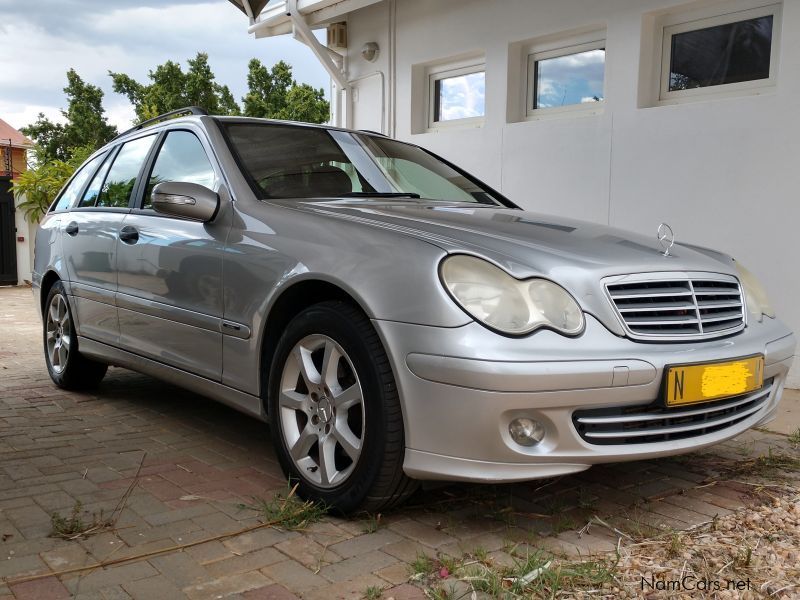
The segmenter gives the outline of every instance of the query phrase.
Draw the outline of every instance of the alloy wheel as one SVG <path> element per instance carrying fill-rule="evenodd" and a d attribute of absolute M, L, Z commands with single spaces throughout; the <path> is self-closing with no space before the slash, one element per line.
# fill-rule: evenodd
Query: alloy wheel
<path fill-rule="evenodd" d="M 70 314 L 65 299 L 61 294 L 57 293 L 52 298 L 47 311 L 46 324 L 46 342 L 48 359 L 54 372 L 59 374 L 65 369 L 69 354 L 72 337 Z"/>
<path fill-rule="evenodd" d="M 362 388 L 350 357 L 336 341 L 324 335 L 310 335 L 299 341 L 289 354 L 283 368 L 278 399 L 282 435 L 288 451 L 298 470 L 308 481 L 321 488 L 332 488 L 342 483 L 351 475 L 357 464 L 363 448 L 365 427 L 365 408 Z"/>

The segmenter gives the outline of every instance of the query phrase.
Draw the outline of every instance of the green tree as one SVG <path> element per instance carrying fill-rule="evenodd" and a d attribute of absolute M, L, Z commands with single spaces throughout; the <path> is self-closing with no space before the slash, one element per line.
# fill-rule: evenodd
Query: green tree
<path fill-rule="evenodd" d="M 72 175 L 95 150 L 94 146 L 84 146 L 72 149 L 69 156 L 64 160 L 47 158 L 47 151 L 41 146 L 35 146 L 34 151 L 36 166 L 19 175 L 12 185 L 12 191 L 17 198 L 23 198 L 19 205 L 29 223 L 38 222 L 47 210 L 63 186 Z"/>
<path fill-rule="evenodd" d="M 65 145 L 65 140 L 64 125 L 49 120 L 43 113 L 39 113 L 36 121 L 29 125 L 21 128 L 21 132 L 34 141 L 37 145 L 37 149 L 35 153 L 37 159 L 41 159 L 45 161 L 58 159 L 61 160 L 68 158 L 68 149 Z"/>
<path fill-rule="evenodd" d="M 187 60 L 188 69 L 185 73 L 180 64 L 170 60 L 148 72 L 149 84 L 142 84 L 126 74 L 110 72 L 115 92 L 125 95 L 134 106 L 137 118 L 140 122 L 172 110 L 189 106 L 200 106 L 211 114 L 230 115 L 239 114 L 240 110 L 229 88 L 216 82 L 216 78 L 208 63 L 208 54 L 198 53 L 195 58 Z"/>
<path fill-rule="evenodd" d="M 99 148 L 117 134 L 117 128 L 108 124 L 102 102 L 104 94 L 99 87 L 85 83 L 73 68 L 67 72 L 67 86 L 63 89 L 67 100 L 67 109 L 61 111 L 66 120 L 66 124 L 54 123 L 40 113 L 34 123 L 20 130 L 39 146 L 36 155 L 41 164 L 54 160 L 67 161 L 72 155 L 72 149 L 82 147 Z"/>
<path fill-rule="evenodd" d="M 67 120 L 64 130 L 65 143 L 67 148 L 91 147 L 96 150 L 117 135 L 117 128 L 107 123 L 102 102 L 104 94 L 99 87 L 85 83 L 72 68 L 67 72 L 68 85 L 64 90 L 68 100 L 68 108 L 63 113 Z"/>
<path fill-rule="evenodd" d="M 324 98 L 324 91 L 305 84 L 299 84 L 293 79 L 291 66 L 281 60 L 268 70 L 258 59 L 253 59 L 249 62 L 247 79 L 248 93 L 243 97 L 244 115 L 253 117 L 283 119 L 316 123 L 328 121 L 330 108 L 329 102 Z"/>

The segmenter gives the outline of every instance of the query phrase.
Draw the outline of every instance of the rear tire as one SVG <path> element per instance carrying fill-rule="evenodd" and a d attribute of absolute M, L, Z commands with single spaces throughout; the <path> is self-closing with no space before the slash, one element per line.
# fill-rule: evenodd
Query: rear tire
<path fill-rule="evenodd" d="M 54 383 L 61 388 L 71 390 L 91 389 L 97 386 L 106 374 L 108 365 L 87 358 L 80 354 L 70 305 L 62 283 L 58 281 L 52 285 L 45 302 L 43 336 L 43 340 L 45 359 L 49 374 Z"/>
<path fill-rule="evenodd" d="M 402 501 L 416 489 L 417 484 L 405 475 L 402 468 L 405 447 L 402 414 L 397 389 L 388 359 L 376 331 L 363 313 L 352 305 L 341 301 L 328 301 L 307 308 L 291 321 L 278 342 L 270 370 L 268 397 L 271 433 L 281 467 L 293 486 L 297 482 L 299 494 L 342 513 L 383 510 Z"/>

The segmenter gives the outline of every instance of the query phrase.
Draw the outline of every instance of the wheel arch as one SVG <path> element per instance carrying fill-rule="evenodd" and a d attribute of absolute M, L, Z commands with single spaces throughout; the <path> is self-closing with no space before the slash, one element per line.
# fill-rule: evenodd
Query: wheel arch
<path fill-rule="evenodd" d="M 58 281 L 61 281 L 61 278 L 56 271 L 51 269 L 46 272 L 42 278 L 40 286 L 39 302 L 40 314 L 44 315 L 45 313 L 47 298 L 53 285 Z"/>
<path fill-rule="evenodd" d="M 261 333 L 260 350 L 259 389 L 264 414 L 269 418 L 267 400 L 270 370 L 276 346 L 281 335 L 290 321 L 308 307 L 325 301 L 338 300 L 347 303 L 359 310 L 370 320 L 372 316 L 360 300 L 342 286 L 328 280 L 319 278 L 304 278 L 285 287 L 270 304 Z M 378 333 L 387 355 L 390 355 L 379 331 Z"/>

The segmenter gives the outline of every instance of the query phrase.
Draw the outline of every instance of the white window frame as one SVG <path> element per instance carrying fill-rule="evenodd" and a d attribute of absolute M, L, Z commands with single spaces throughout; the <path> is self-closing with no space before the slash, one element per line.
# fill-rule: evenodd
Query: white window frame
<path fill-rule="evenodd" d="M 469 60 L 433 66 L 427 68 L 427 127 L 429 132 L 447 128 L 458 127 L 479 127 L 483 126 L 488 109 L 486 96 L 484 99 L 484 116 L 471 117 L 441 121 L 434 121 L 437 100 L 436 93 L 436 81 L 466 75 L 481 73 L 486 77 L 486 64 L 483 58 L 478 59 L 474 58 Z"/>
<path fill-rule="evenodd" d="M 660 70 L 658 104 L 670 104 L 712 97 L 735 96 L 762 92 L 776 86 L 779 58 L 782 4 L 773 3 L 752 8 L 730 7 L 724 12 L 720 12 L 720 7 L 712 14 L 693 13 L 674 15 L 662 22 L 661 33 Z M 669 91 L 669 87 L 672 39 L 675 35 L 712 27 L 758 18 L 767 16 L 773 16 L 772 40 L 770 52 L 770 69 L 768 78 L 682 90 Z"/>
<path fill-rule="evenodd" d="M 528 46 L 525 50 L 527 56 L 526 75 L 525 110 L 524 115 L 527 120 L 534 120 L 557 116 L 578 115 L 592 115 L 602 113 L 606 100 L 606 72 L 604 63 L 603 92 L 603 99 L 597 102 L 572 104 L 564 106 L 534 108 L 536 76 L 536 63 L 541 60 L 545 60 L 600 49 L 606 50 L 607 39 L 605 29 L 601 30 L 594 30 L 577 35 L 562 37 L 548 43 L 535 43 Z"/>

